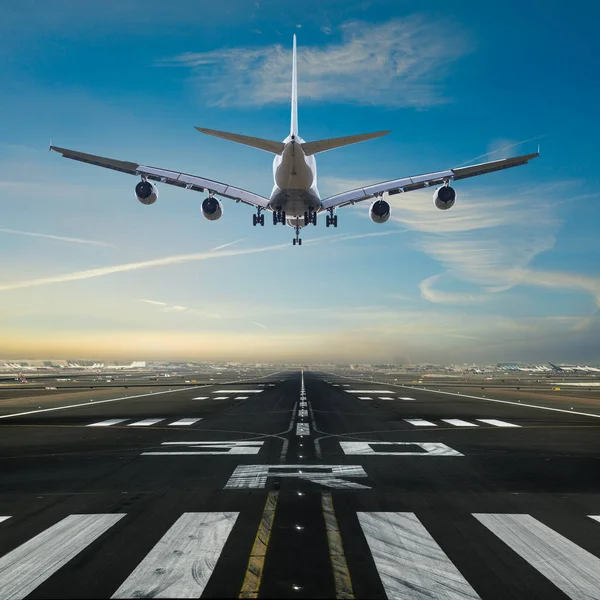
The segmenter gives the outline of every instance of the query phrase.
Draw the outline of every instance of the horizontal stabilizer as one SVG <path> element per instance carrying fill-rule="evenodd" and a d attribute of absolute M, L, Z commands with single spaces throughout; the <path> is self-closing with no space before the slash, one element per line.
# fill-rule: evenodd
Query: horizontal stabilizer
<path fill-rule="evenodd" d="M 217 137 L 241 144 L 260 149 L 274 154 L 281 155 L 283 151 L 284 145 L 282 142 L 274 141 L 232 133 L 204 128 L 196 127 L 197 130 L 205 134 Z"/>
<path fill-rule="evenodd" d="M 302 146 L 305 155 L 312 155 L 329 150 L 381 137 L 390 133 L 390 130 L 378 132 L 347 136 L 303 143 Z"/>

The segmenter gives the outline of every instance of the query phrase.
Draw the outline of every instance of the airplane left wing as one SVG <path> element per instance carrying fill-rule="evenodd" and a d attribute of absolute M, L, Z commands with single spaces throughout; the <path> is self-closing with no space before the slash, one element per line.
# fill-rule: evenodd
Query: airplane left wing
<path fill-rule="evenodd" d="M 388 181 L 352 190 L 326 198 L 322 202 L 323 209 L 328 209 L 345 206 L 379 196 L 385 192 L 393 195 L 435 185 L 441 185 L 448 181 L 464 179 L 522 165 L 539 156 L 539 152 L 535 153 L 468 166 L 455 168 L 437 172 Z"/>
<path fill-rule="evenodd" d="M 269 203 L 268 199 L 254 193 L 222 183 L 192 175 L 139 164 L 134 162 L 123 161 L 89 154 L 77 151 L 61 148 L 50 145 L 50 149 L 60 153 L 63 157 L 125 173 L 132 175 L 143 176 L 152 181 L 161 182 L 178 187 L 200 192 L 205 191 L 256 207 L 267 208 Z"/>

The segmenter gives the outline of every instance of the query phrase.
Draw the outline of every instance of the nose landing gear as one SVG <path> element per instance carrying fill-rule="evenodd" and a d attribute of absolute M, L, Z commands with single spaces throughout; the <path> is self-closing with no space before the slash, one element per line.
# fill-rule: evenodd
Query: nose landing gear
<path fill-rule="evenodd" d="M 300 231 L 300 227 L 298 224 L 295 226 L 295 230 L 296 236 L 293 240 L 293 245 L 302 245 L 302 240 L 299 236 Z"/>

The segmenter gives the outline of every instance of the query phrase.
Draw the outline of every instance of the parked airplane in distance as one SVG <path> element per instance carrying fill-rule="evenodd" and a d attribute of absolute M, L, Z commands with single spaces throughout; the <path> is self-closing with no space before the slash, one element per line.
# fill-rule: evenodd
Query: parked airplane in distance
<path fill-rule="evenodd" d="M 159 182 L 209 194 L 200 207 L 204 217 L 211 221 L 219 219 L 223 213 L 223 205 L 216 195 L 253 206 L 258 211 L 253 216 L 253 225 L 265 226 L 264 210 L 272 212 L 273 224 L 287 224 L 295 229 L 294 245 L 303 243 L 298 234 L 302 226 L 317 225 L 317 213 L 326 212 L 325 226 L 338 227 L 336 209 L 373 198 L 369 211 L 370 218 L 377 223 L 385 223 L 391 215 L 390 205 L 384 198 L 385 193 L 392 195 L 436 185 L 440 186 L 433 192 L 433 202 L 438 209 L 447 210 L 454 205 L 457 195 L 450 182 L 526 164 L 530 160 L 539 156 L 539 152 L 485 163 L 392 180 L 352 190 L 323 199 L 318 192 L 315 154 L 383 136 L 390 132 L 385 131 L 307 142 L 298 134 L 296 38 L 294 34 L 293 43 L 291 108 L 291 133 L 281 142 L 197 127 L 200 132 L 267 151 L 275 155 L 273 166 L 274 186 L 269 198 L 226 184 L 179 172 L 89 154 L 50 145 L 50 149 L 60 153 L 64 157 L 141 177 L 135 188 L 135 195 L 142 204 L 151 205 L 158 199 L 159 191 L 154 182 Z"/>

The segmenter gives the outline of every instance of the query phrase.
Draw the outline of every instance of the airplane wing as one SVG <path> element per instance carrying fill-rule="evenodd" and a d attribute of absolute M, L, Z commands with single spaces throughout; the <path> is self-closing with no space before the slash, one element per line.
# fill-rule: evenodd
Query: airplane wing
<path fill-rule="evenodd" d="M 143 165 L 133 162 L 124 161 L 98 156 L 53 146 L 49 148 L 59 153 L 64 157 L 132 175 L 143 176 L 150 180 L 200 192 L 205 191 L 256 207 L 267 208 L 269 203 L 268 199 L 254 193 L 222 183 L 196 176 L 169 170 Z"/>
<path fill-rule="evenodd" d="M 324 199 L 322 205 L 324 209 L 345 206 L 378 196 L 385 192 L 393 195 L 435 185 L 440 185 L 447 181 L 464 179 L 522 165 L 539 156 L 539 152 L 525 155 L 457 168 L 384 182 L 344 192 Z"/>

